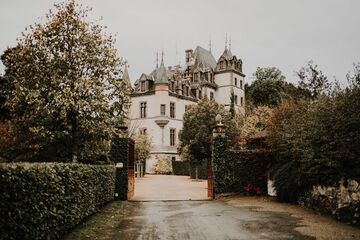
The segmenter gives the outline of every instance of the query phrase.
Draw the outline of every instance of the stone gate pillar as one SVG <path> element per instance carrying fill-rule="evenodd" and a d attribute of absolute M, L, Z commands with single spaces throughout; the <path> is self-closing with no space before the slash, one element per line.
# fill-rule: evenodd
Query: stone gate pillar
<path fill-rule="evenodd" d="M 214 141 L 216 141 L 218 137 L 225 138 L 225 127 L 223 123 L 222 124 L 222 119 L 221 115 L 218 114 L 216 117 L 216 121 L 217 123 L 213 130 L 213 136 L 212 153 L 212 157 L 208 165 L 208 198 L 214 199 L 215 197 L 215 179 L 216 179 L 214 175 L 214 160 L 213 162 L 214 156 L 218 153 L 214 152 Z"/>

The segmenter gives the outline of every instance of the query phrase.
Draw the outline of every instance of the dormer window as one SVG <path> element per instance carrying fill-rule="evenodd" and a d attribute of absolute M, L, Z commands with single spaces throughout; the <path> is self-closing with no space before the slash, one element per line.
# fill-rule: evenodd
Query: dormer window
<path fill-rule="evenodd" d="M 225 63 L 226 62 L 222 61 L 220 63 L 220 69 L 224 69 L 225 67 Z"/>
<path fill-rule="evenodd" d="M 140 86 L 141 93 L 142 92 L 146 91 L 145 90 L 146 85 L 144 84 L 146 84 L 145 81 L 141 81 Z"/>

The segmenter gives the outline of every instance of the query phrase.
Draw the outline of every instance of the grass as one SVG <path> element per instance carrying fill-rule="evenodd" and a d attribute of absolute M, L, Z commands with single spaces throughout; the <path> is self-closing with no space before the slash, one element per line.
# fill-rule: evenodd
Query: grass
<path fill-rule="evenodd" d="M 97 213 L 89 217 L 63 238 L 63 239 L 68 240 L 93 239 L 105 240 L 106 239 L 113 239 L 114 235 L 118 231 L 119 231 L 118 227 L 123 218 L 127 215 L 126 209 L 127 202 L 121 201 L 113 201 L 107 205 Z"/>

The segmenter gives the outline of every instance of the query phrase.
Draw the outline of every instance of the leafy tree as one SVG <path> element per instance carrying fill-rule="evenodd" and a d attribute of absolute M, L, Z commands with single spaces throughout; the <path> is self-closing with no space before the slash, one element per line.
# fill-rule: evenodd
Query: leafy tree
<path fill-rule="evenodd" d="M 317 99 L 318 95 L 330 89 L 331 86 L 327 78 L 323 73 L 322 71 L 317 68 L 319 67 L 312 62 L 313 61 L 309 61 L 306 66 L 303 67 L 297 72 L 296 73 L 299 79 L 299 87 L 304 90 L 309 92 L 312 99 Z"/>
<path fill-rule="evenodd" d="M 281 102 L 283 95 L 284 90 L 285 78 L 282 74 L 280 70 L 274 67 L 260 68 L 259 66 L 256 71 L 253 75 L 255 79 L 251 85 L 246 85 L 246 91 L 248 99 L 256 106 L 263 105 L 273 106 L 277 106 Z"/>
<path fill-rule="evenodd" d="M 126 82 L 121 80 L 123 60 L 118 56 L 114 45 L 115 41 L 112 35 L 104 33 L 103 27 L 86 21 L 87 15 L 90 9 L 83 9 L 73 1 L 55 5 L 56 11 L 51 11 L 47 14 L 45 23 L 36 23 L 23 33 L 17 44 L 3 59 L 6 70 L 7 81 L 11 81 L 13 86 L 7 94 L 5 105 L 10 111 L 15 133 L 22 144 L 27 147 L 29 152 L 39 160 L 48 160 L 73 161 L 91 159 L 107 153 L 111 137 L 118 132 L 116 126 L 122 123 L 130 102 L 129 95 L 129 87 Z"/>
<path fill-rule="evenodd" d="M 343 177 L 359 181 L 360 171 L 360 111 L 360 86 L 355 79 L 360 73 L 360 69 L 357 64 L 353 73 L 348 74 L 349 86 L 344 89 L 335 89 L 327 95 L 323 94 L 317 96 L 317 101 L 296 101 L 284 102 L 274 111 L 269 126 L 269 142 L 273 156 L 272 176 L 275 181 L 275 185 L 279 199 L 286 201 L 295 201 L 315 185 L 321 185 L 330 186 L 337 183 Z"/>
<path fill-rule="evenodd" d="M 183 128 L 179 135 L 180 144 L 179 147 L 180 152 L 186 151 L 190 159 L 189 159 L 191 163 L 198 166 L 202 163 L 211 159 L 211 153 L 212 133 L 216 123 L 215 118 L 217 114 L 222 115 L 224 123 L 226 127 L 226 134 L 228 137 L 229 141 L 236 142 L 239 137 L 239 126 L 235 124 L 237 118 L 233 119 L 228 111 L 222 106 L 213 101 L 208 100 L 206 97 L 199 101 L 197 105 L 193 105 L 185 112 L 183 120 Z"/>
<path fill-rule="evenodd" d="M 266 130 L 267 126 L 268 126 L 270 117 L 273 110 L 270 107 L 266 106 L 258 106 L 250 111 L 245 118 L 244 124 L 243 124 L 241 132 L 242 137 L 251 137 L 251 136 L 264 130 Z"/>
<path fill-rule="evenodd" d="M 144 163 L 149 156 L 150 154 L 151 146 L 151 142 L 149 136 L 146 134 L 138 134 L 134 136 L 135 146 L 135 160 L 139 162 L 143 162 Z"/>

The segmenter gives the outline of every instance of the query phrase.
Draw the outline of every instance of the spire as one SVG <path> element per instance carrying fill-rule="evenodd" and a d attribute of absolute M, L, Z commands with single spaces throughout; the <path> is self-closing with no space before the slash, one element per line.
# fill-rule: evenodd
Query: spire
<path fill-rule="evenodd" d="M 129 84 L 131 86 L 130 78 L 128 72 L 127 68 L 128 70 L 128 65 L 126 62 L 125 67 L 123 74 L 123 80 Z"/>
<path fill-rule="evenodd" d="M 211 53 L 212 42 L 211 41 L 211 36 L 209 36 L 209 52 Z"/>
<path fill-rule="evenodd" d="M 162 50 L 162 52 L 161 63 L 159 68 L 157 68 L 154 76 L 155 80 L 155 84 L 168 84 L 168 80 L 166 67 L 165 67 L 163 59 L 164 54 Z"/>
<path fill-rule="evenodd" d="M 227 34 L 226 32 L 225 43 L 225 50 L 227 50 L 228 40 Z"/>
<path fill-rule="evenodd" d="M 156 70 L 158 68 L 158 64 L 159 60 L 158 56 L 158 52 L 156 52 Z"/>
<path fill-rule="evenodd" d="M 231 51 L 231 36 L 230 34 L 229 43 L 229 51 Z"/>

